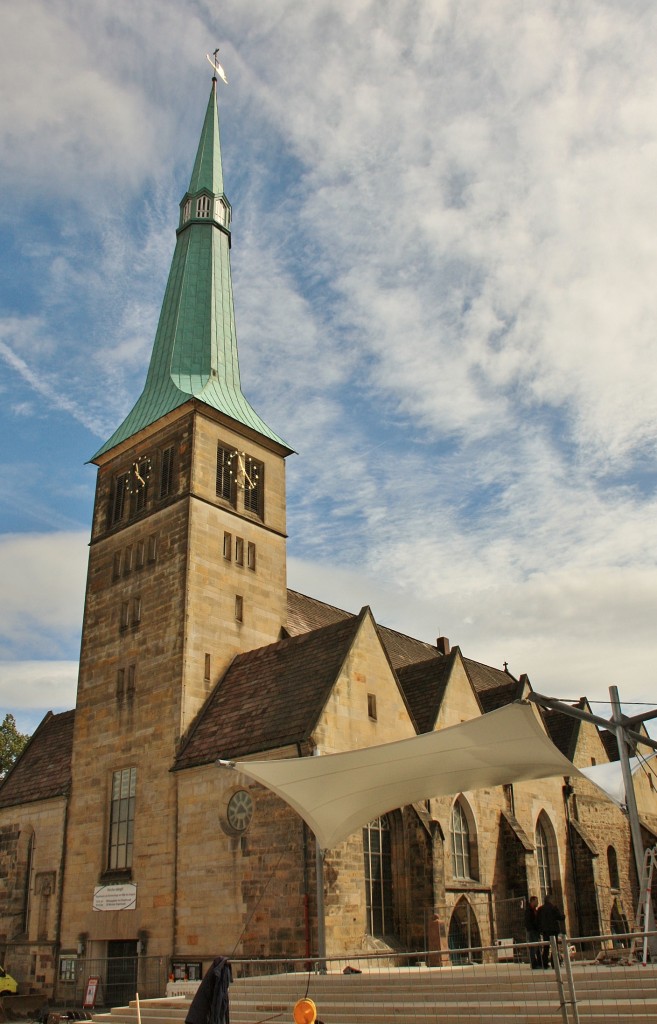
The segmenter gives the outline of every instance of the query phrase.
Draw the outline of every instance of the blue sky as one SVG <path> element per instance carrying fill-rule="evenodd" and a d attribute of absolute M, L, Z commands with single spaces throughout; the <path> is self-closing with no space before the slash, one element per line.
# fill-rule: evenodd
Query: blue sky
<path fill-rule="evenodd" d="M 0 10 L 0 418 L 3 486 L 0 490 L 0 712 L 11 710 L 29 732 L 46 712 L 73 706 L 95 470 L 84 463 L 123 418 L 142 388 L 175 238 L 178 203 L 187 186 L 211 80 L 205 54 L 219 45 L 230 83 L 219 92 L 225 188 L 233 207 L 232 264 L 243 389 L 260 415 L 299 452 L 288 461 L 289 585 L 354 611 L 368 602 L 379 621 L 428 640 L 445 633 L 469 656 L 528 676 L 539 692 L 605 701 L 613 683 L 627 702 L 653 702 L 657 592 L 656 438 L 657 11 L 652 3 L 411 0 L 230 0 L 222 4 L 153 0 L 118 7 L 107 0 L 20 0 Z"/>

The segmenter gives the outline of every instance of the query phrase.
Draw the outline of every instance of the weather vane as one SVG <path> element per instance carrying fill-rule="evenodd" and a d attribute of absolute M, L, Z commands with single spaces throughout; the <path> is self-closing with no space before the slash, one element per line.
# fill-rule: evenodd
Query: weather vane
<path fill-rule="evenodd" d="M 228 80 L 222 65 L 218 62 L 217 57 L 220 48 L 216 48 L 212 57 L 208 54 L 206 54 L 207 59 L 213 67 L 215 72 L 215 78 L 218 74 L 225 84 L 228 84 Z"/>

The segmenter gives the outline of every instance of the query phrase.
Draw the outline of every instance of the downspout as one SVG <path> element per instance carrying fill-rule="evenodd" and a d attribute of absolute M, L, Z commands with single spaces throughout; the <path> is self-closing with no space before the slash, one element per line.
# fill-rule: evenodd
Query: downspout
<path fill-rule="evenodd" d="M 57 889 L 57 900 L 54 945 L 54 964 L 53 995 L 57 995 L 59 976 L 59 967 L 58 962 L 61 945 L 61 928 L 63 905 L 64 876 L 66 864 L 68 821 L 70 794 L 70 785 L 65 799 L 63 829 L 63 838 Z"/>
<path fill-rule="evenodd" d="M 173 877 L 172 883 L 173 887 L 172 918 L 171 925 L 172 947 L 170 952 L 172 959 L 177 953 L 177 925 L 178 915 L 177 911 L 178 903 L 178 870 L 179 848 L 179 786 L 177 773 L 172 773 L 174 784 L 174 844 Z M 168 978 L 171 967 L 171 963 L 167 965 L 166 975 Z"/>

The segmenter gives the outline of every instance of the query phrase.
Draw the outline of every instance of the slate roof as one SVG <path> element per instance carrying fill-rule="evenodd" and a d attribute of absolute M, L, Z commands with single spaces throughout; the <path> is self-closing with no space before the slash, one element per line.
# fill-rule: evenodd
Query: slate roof
<path fill-rule="evenodd" d="M 580 720 L 571 717 L 557 710 L 544 709 L 544 718 L 550 738 L 560 751 L 571 761 L 574 757 L 579 735 Z M 583 709 L 584 697 L 572 706 Z"/>
<path fill-rule="evenodd" d="M 408 704 L 416 721 L 419 733 L 429 732 L 434 729 L 436 721 L 456 655 L 456 649 L 446 656 L 435 657 L 413 664 L 402 666 L 397 671 L 397 675 Z"/>
<path fill-rule="evenodd" d="M 352 613 L 307 596 L 293 590 L 288 590 L 288 615 L 287 630 L 290 635 L 297 635 L 352 616 Z M 377 626 L 378 630 L 387 653 L 394 668 L 426 660 L 431 657 L 439 658 L 444 656 L 430 643 L 416 639 L 384 626 Z"/>
<path fill-rule="evenodd" d="M 6 807 L 48 799 L 68 794 L 71 782 L 71 759 L 75 710 L 56 714 L 48 712 L 31 738 L 22 754 L 0 786 L 0 807 Z"/>
<path fill-rule="evenodd" d="M 620 756 L 618 748 L 618 744 L 615 733 L 606 729 L 601 729 L 599 732 L 601 739 L 608 757 L 610 761 L 618 761 Z"/>
<path fill-rule="evenodd" d="M 211 695 L 176 759 L 174 770 L 210 763 L 218 757 L 230 759 L 302 742 L 310 737 L 367 610 L 358 616 L 341 620 L 318 630 L 282 640 L 259 649 L 236 656 L 225 675 Z"/>
<path fill-rule="evenodd" d="M 517 680 L 505 670 L 491 667 L 464 657 L 463 662 L 469 678 L 476 692 L 480 694 L 487 690 L 497 690 L 511 684 L 517 684 Z"/>
<path fill-rule="evenodd" d="M 478 696 L 484 713 L 488 713 L 497 709 L 505 706 L 522 697 L 523 689 L 523 684 L 516 680 L 508 678 L 506 682 L 496 687 L 489 687 L 477 691 Z"/>

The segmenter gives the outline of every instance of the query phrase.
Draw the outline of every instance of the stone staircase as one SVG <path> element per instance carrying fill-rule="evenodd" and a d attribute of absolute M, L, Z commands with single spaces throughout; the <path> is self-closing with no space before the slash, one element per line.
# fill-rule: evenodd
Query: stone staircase
<path fill-rule="evenodd" d="M 294 973 L 236 979 L 230 987 L 230 1024 L 262 1024 L 272 1022 L 293 1022 L 293 1007 L 297 1000 L 307 995 L 316 1005 L 318 1019 L 326 1024 L 434 1024 L 541 1024 L 548 1021 L 575 1024 L 577 1019 L 566 990 L 566 1005 L 562 1010 L 554 971 L 533 971 L 525 964 L 509 963 L 437 968 L 415 967 L 387 970 L 367 970 L 360 974 L 316 974 Z M 657 969 L 654 965 L 610 966 L 592 963 L 572 966 L 580 1024 L 657 1024 Z M 186 997 L 140 1001 L 141 1024 L 183 1024 L 190 1002 Z M 100 1024 L 138 1024 L 136 1001 L 93 1017 Z"/>

